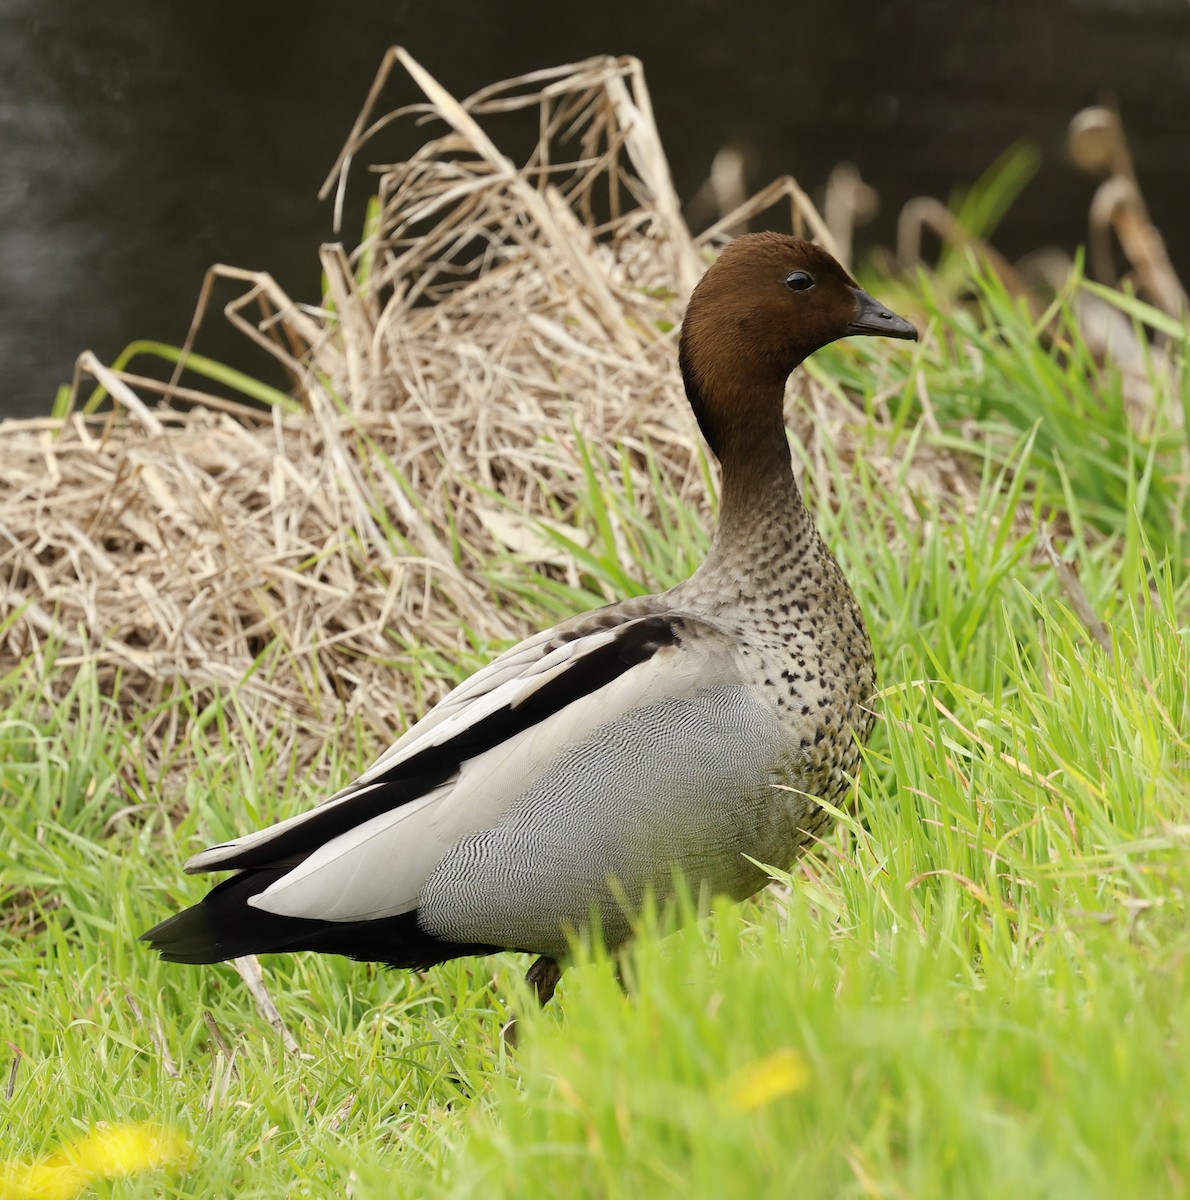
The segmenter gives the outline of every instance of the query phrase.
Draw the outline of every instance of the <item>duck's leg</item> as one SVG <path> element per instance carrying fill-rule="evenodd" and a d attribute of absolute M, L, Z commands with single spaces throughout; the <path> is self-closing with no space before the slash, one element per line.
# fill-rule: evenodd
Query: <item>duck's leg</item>
<path fill-rule="evenodd" d="M 544 1007 L 552 997 L 562 974 L 562 969 L 554 959 L 544 956 L 537 958 L 526 973 L 526 983 L 531 987 L 540 1006 Z M 503 1029 L 502 1036 L 506 1045 L 515 1049 L 518 1039 L 517 1020 L 515 1016 Z"/>
<path fill-rule="evenodd" d="M 542 955 L 531 965 L 526 974 L 526 981 L 534 990 L 539 1006 L 544 1007 L 553 996 L 563 970 L 554 959 Z"/>

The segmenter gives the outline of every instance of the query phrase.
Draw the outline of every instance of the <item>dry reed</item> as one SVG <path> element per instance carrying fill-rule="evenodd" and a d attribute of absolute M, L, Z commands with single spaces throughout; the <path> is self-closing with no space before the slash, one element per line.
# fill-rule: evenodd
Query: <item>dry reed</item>
<path fill-rule="evenodd" d="M 216 266 L 207 279 L 188 350 L 218 278 L 243 285 L 226 316 L 284 364 L 297 402 L 292 411 L 254 411 L 169 383 L 113 372 L 86 353 L 76 373 L 74 407 L 67 417 L 5 422 L 0 458 L 0 673 L 25 663 L 59 700 L 81 663 L 93 665 L 106 692 L 137 717 L 151 755 L 181 742 L 177 708 L 161 703 L 181 686 L 200 704 L 234 691 L 242 717 L 267 734 L 280 724 L 324 738 L 345 715 L 386 736 L 416 700 L 393 661 L 408 641 L 455 651 L 466 627 L 482 640 L 512 639 L 525 631 L 525 620 L 486 585 L 482 568 L 493 555 L 540 544 L 525 513 L 567 513 L 579 471 L 571 425 L 593 438 L 650 447 L 691 502 L 701 504 L 700 463 L 689 415 L 678 401 L 674 335 L 684 296 L 706 264 L 680 217 L 638 62 L 608 57 L 512 80 L 458 103 L 399 49 L 390 53 L 332 180 L 337 184 L 369 135 L 370 110 L 396 61 L 409 71 L 428 99 L 382 119 L 435 116 L 446 128 L 406 161 L 380 170 L 377 226 L 353 254 L 334 244 L 320 251 L 328 285 L 322 306 L 297 305 L 267 276 Z M 540 115 L 541 141 L 527 163 L 516 168 L 479 125 L 486 114 L 534 106 Z M 86 411 L 79 389 L 88 375 L 104 387 L 112 406 L 102 416 Z"/>

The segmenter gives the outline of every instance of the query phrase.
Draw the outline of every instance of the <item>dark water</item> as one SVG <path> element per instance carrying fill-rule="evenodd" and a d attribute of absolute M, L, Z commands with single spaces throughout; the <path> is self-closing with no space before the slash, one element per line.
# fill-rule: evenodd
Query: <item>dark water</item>
<path fill-rule="evenodd" d="M 78 0 L 0 0 L 0 414 L 45 411 L 81 348 L 110 358 L 134 337 L 182 340 L 205 267 L 215 260 L 270 271 L 300 299 L 318 295 L 317 243 L 330 235 L 330 209 L 315 199 L 387 44 L 402 42 L 457 95 L 507 75 L 600 53 L 631 53 L 643 58 L 679 194 L 690 197 L 719 147 L 733 140 L 756 148 L 755 187 L 787 171 L 813 190 L 839 160 L 853 160 L 882 196 L 883 209 L 867 238 L 889 242 L 899 205 L 917 193 L 946 194 L 974 178 L 1012 142 L 1028 138 L 1040 149 L 1043 167 L 996 239 L 1008 253 L 1081 240 L 1093 185 L 1064 163 L 1065 126 L 1076 109 L 1112 94 L 1120 104 L 1148 204 L 1182 273 L 1190 275 L 1190 232 L 1183 199 L 1190 191 L 1190 4 L 1185 0 L 901 0 L 895 3 L 690 0 L 686 3 L 457 0 L 356 0 L 340 5 L 252 0 L 175 4 L 135 0 L 103 6 Z M 259 365 L 237 335 L 205 336 L 200 348 L 253 370 Z"/>

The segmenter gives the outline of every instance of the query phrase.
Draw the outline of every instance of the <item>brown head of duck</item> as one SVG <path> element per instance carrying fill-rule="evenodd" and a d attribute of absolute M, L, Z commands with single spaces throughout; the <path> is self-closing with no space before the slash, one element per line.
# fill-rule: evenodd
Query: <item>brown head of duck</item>
<path fill-rule="evenodd" d="M 681 333 L 680 362 L 686 392 L 706 441 L 723 466 L 725 490 L 739 481 L 762 487 L 789 475 L 789 456 L 783 417 L 784 387 L 789 374 L 813 352 L 839 339 L 859 334 L 916 340 L 916 328 L 868 294 L 829 253 L 812 243 L 783 234 L 757 232 L 731 242 L 708 270 L 691 295 Z"/>

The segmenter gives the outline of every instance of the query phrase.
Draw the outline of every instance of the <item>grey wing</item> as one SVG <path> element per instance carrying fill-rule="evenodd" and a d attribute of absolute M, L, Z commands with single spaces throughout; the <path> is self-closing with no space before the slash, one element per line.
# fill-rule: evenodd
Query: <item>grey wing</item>
<path fill-rule="evenodd" d="M 196 870 L 264 866 L 279 860 L 291 868 L 247 903 L 280 916 L 343 922 L 379 919 L 418 909 L 427 880 L 461 839 L 498 826 L 508 811 L 554 764 L 616 717 L 740 677 L 734 641 L 715 626 L 683 614 L 651 612 L 644 616 L 611 611 L 590 624 L 565 629 L 559 641 L 525 643 L 485 670 L 504 673 L 492 687 L 476 676 L 466 697 L 453 696 L 391 749 L 358 782 L 328 804 L 272 828 L 206 852 L 191 863 Z"/>
<path fill-rule="evenodd" d="M 678 636 L 671 614 L 634 614 L 624 605 L 601 610 L 541 632 L 511 648 L 459 685 L 379 756 L 363 774 L 313 808 L 288 819 L 196 854 L 185 864 L 188 873 L 271 866 L 290 858 L 297 862 L 319 846 L 370 821 L 403 809 L 402 820 L 426 802 L 441 799 L 458 770 L 487 752 L 510 743 L 514 735 L 538 723 L 545 725 L 586 689 L 595 691 Z"/>
<path fill-rule="evenodd" d="M 628 936 L 632 917 L 650 893 L 662 900 L 671 892 L 676 872 L 695 887 L 740 899 L 763 887 L 768 877 L 749 860 L 787 866 L 810 837 L 816 806 L 804 795 L 781 785 L 797 782 L 798 764 L 774 713 L 749 687 L 738 684 L 700 688 L 687 695 L 667 697 L 612 718 L 563 751 L 493 828 L 472 833 L 454 844 L 421 890 L 419 919 L 423 928 L 442 938 L 512 946 L 554 956 L 567 952 L 568 933 L 584 928 L 596 908 L 603 938 L 612 947 Z"/>

